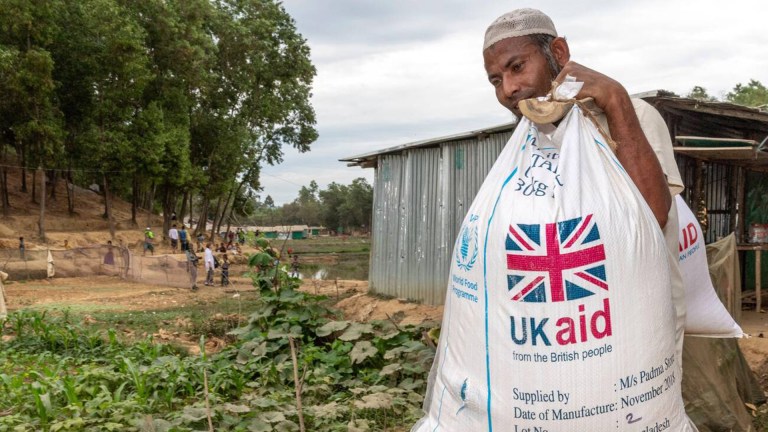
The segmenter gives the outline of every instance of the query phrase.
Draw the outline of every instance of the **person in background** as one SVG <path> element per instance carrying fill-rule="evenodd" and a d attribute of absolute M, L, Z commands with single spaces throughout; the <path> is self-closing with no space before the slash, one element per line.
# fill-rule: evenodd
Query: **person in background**
<path fill-rule="evenodd" d="M 71 249 L 71 246 L 69 244 L 67 239 L 65 239 L 63 245 L 64 249 L 67 250 Z"/>
<path fill-rule="evenodd" d="M 299 256 L 294 254 L 292 257 L 291 266 L 291 271 L 290 276 L 293 277 L 298 278 L 300 274 L 299 269 Z"/>
<path fill-rule="evenodd" d="M 222 256 L 221 271 L 221 286 L 229 286 L 229 268 L 230 264 L 228 260 L 228 256 L 226 253 Z"/>
<path fill-rule="evenodd" d="M 144 230 L 144 244 L 142 256 L 144 256 L 147 250 L 149 250 L 153 256 L 154 254 L 154 248 L 153 244 L 154 240 L 154 234 L 149 226 Z"/>
<path fill-rule="evenodd" d="M 108 265 L 114 265 L 114 254 L 112 245 L 112 241 L 111 240 L 107 242 L 108 250 L 104 257 L 103 262 L 103 264 Z"/>
<path fill-rule="evenodd" d="M 23 261 L 25 258 L 25 244 L 24 237 L 22 236 L 20 237 L 19 238 L 19 245 L 20 257 Z"/>
<path fill-rule="evenodd" d="M 213 253 L 211 249 L 211 243 L 208 243 L 204 250 L 204 264 L 206 272 L 206 280 L 204 285 L 209 286 L 213 286 L 214 282 L 213 280 L 214 264 L 214 258 Z"/>
<path fill-rule="evenodd" d="M 190 278 L 191 290 L 195 292 L 198 288 L 196 284 L 197 275 L 198 271 L 197 269 L 199 262 L 199 258 L 192 249 L 187 248 L 185 251 L 187 258 L 187 270 L 189 274 Z"/>
<path fill-rule="evenodd" d="M 176 227 L 176 223 L 175 225 L 174 223 L 168 233 L 168 235 L 170 240 L 172 252 L 175 253 L 178 245 L 179 237 L 179 233 Z"/>
<path fill-rule="evenodd" d="M 178 233 L 181 251 L 186 251 L 189 249 L 188 238 L 188 234 L 186 230 L 186 228 L 184 224 L 182 224 L 181 228 Z"/>

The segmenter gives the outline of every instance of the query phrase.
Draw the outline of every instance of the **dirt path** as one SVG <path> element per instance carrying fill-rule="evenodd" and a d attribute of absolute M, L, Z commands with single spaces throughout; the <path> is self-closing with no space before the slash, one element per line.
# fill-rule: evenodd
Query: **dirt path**
<path fill-rule="evenodd" d="M 5 286 L 8 310 L 27 308 L 64 308 L 94 310 L 158 310 L 188 306 L 202 302 L 213 302 L 226 296 L 231 296 L 236 292 L 246 292 L 255 290 L 247 279 L 240 277 L 232 277 L 233 286 L 225 288 L 201 286 L 197 292 L 165 286 L 127 282 L 117 277 L 99 276 L 84 278 L 60 278 L 10 283 Z M 344 314 L 347 319 L 362 322 L 392 319 L 399 324 L 418 324 L 425 321 L 438 322 L 442 316 L 442 307 L 428 306 L 396 299 L 389 299 L 368 295 L 368 281 L 340 280 L 336 281 L 306 280 L 301 287 L 303 291 L 329 297 Z"/>
<path fill-rule="evenodd" d="M 5 285 L 6 299 L 9 310 L 31 307 L 63 307 L 111 310 L 147 310 L 173 308 L 232 295 L 234 290 L 230 288 L 224 289 L 220 287 L 203 287 L 195 293 L 189 290 L 157 285 L 140 284 L 128 282 L 116 277 L 98 276 L 85 278 L 63 278 L 11 283 Z M 254 288 L 244 284 L 237 284 L 240 291 L 253 291 Z"/>

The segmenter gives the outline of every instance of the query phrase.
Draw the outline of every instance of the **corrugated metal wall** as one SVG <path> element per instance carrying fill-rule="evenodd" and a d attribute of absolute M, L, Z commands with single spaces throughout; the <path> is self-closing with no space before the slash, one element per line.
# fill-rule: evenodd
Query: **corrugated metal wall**
<path fill-rule="evenodd" d="M 453 247 L 461 222 L 488 172 L 511 135 L 511 131 L 490 134 L 482 140 L 470 139 L 442 143 L 437 147 L 409 149 L 399 154 L 379 156 L 374 183 L 373 241 L 369 276 L 370 290 L 379 294 L 420 301 L 429 304 L 440 304 L 444 302 Z"/>

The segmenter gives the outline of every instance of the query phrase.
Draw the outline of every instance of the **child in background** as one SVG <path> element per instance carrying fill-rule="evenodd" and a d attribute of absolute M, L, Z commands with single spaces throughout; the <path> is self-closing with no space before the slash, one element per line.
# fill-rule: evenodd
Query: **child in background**
<path fill-rule="evenodd" d="M 229 271 L 229 265 L 228 256 L 229 255 L 225 254 L 222 256 L 221 271 L 221 286 L 228 286 L 229 284 L 229 277 L 228 279 Z"/>

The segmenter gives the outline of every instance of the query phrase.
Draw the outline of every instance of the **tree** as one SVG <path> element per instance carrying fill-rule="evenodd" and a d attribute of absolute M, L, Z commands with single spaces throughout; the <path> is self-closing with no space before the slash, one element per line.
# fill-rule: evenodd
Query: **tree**
<path fill-rule="evenodd" d="M 335 229 L 347 223 L 346 214 L 342 213 L 347 199 L 348 187 L 332 181 L 325 190 L 320 191 L 319 194 L 322 203 L 321 218 L 323 225 L 330 229 Z"/>
<path fill-rule="evenodd" d="M 730 102 L 751 107 L 757 107 L 768 108 L 768 89 L 759 81 L 752 79 L 747 85 L 737 84 L 732 91 L 726 95 L 726 99 Z"/>
<path fill-rule="evenodd" d="M 713 101 L 717 101 L 717 98 L 710 96 L 705 88 L 700 86 L 694 86 L 692 90 L 688 94 L 686 97 L 704 101 L 712 102 Z"/>
<path fill-rule="evenodd" d="M 0 67 L 3 77 L 3 98 L 7 100 L 0 108 L 2 114 L 1 127 L 3 154 L 9 144 L 15 145 L 16 153 L 20 155 L 22 167 L 22 190 L 26 191 L 26 167 L 34 169 L 41 167 L 53 168 L 61 153 L 62 133 L 62 116 L 55 102 L 54 62 L 49 49 L 57 27 L 55 21 L 60 4 L 58 1 L 42 2 L 31 2 L 16 0 L 5 0 L 0 5 L 0 20 L 4 25 L 0 27 Z M 4 212 L 6 215 L 9 207 L 5 168 L 2 172 L 1 192 Z M 44 202 L 46 196 L 43 192 L 40 196 L 41 208 L 39 226 L 39 236 L 45 240 L 44 219 Z M 31 201 L 37 202 L 36 189 L 37 182 L 33 181 Z"/>
<path fill-rule="evenodd" d="M 215 228 L 257 208 L 252 195 L 260 190 L 260 166 L 282 162 L 283 146 L 291 146 L 303 153 L 317 137 L 314 111 L 309 101 L 314 71 L 306 41 L 297 31 L 293 20 L 277 0 L 0 0 L 0 125 L 0 157 L 27 168 L 66 169 L 68 210 L 75 215 L 75 184 L 101 183 L 104 188 L 105 216 L 113 228 L 110 203 L 113 194 L 132 198 L 134 224 L 138 207 L 163 209 L 165 233 L 169 215 L 181 205 L 181 216 L 197 204 L 202 227 L 210 216 Z M 0 166 L 0 202 L 6 215 L 9 207 L 5 167 Z M 36 201 L 38 182 L 33 182 L 31 198 Z M 26 193 L 26 174 L 21 187 Z"/>

